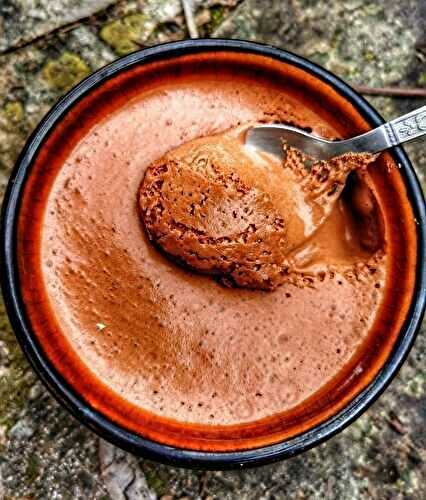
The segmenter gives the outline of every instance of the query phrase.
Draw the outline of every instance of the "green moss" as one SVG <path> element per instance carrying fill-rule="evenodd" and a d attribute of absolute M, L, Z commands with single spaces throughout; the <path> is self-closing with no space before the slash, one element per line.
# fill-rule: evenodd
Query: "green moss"
<path fill-rule="evenodd" d="M 8 121 L 15 124 L 21 122 L 24 116 L 24 109 L 22 103 L 18 101 L 9 101 L 4 107 L 4 112 Z"/>
<path fill-rule="evenodd" d="M 426 88 L 426 72 L 422 72 L 419 76 L 417 81 L 420 86 L 425 86 Z"/>
<path fill-rule="evenodd" d="M 107 44 L 111 46 L 118 55 L 124 55 L 134 51 L 141 47 L 141 41 L 146 33 L 146 18 L 143 14 L 138 13 L 129 15 L 119 20 L 114 21 L 107 24 L 102 27 L 100 32 L 100 36 Z"/>
<path fill-rule="evenodd" d="M 376 55 L 372 51 L 368 51 L 364 53 L 364 60 L 368 62 L 374 61 L 376 59 Z"/>
<path fill-rule="evenodd" d="M 221 23 L 224 18 L 225 14 L 225 10 L 224 6 L 219 5 L 215 6 L 214 6 L 210 9 L 210 13 L 211 19 L 209 23 L 207 28 L 209 32 L 211 32 L 215 30 Z"/>
<path fill-rule="evenodd" d="M 418 373 L 413 377 L 412 377 L 406 386 L 405 392 L 416 399 L 420 399 L 424 396 L 425 392 L 425 383 L 426 381 L 424 373 Z"/>
<path fill-rule="evenodd" d="M 29 482 L 33 482 L 39 475 L 40 474 L 41 464 L 39 458 L 35 455 L 31 455 L 28 459 L 25 472 L 26 476 L 27 477 Z"/>
<path fill-rule="evenodd" d="M 162 470 L 156 466 L 146 462 L 143 465 L 143 471 L 148 485 L 150 489 L 156 493 L 158 497 L 160 497 L 169 493 L 169 489 L 167 485 L 167 480 L 161 476 L 165 475 Z"/>
<path fill-rule="evenodd" d="M 77 55 L 69 52 L 64 52 L 58 59 L 48 61 L 45 65 L 42 71 L 43 77 L 49 85 L 52 88 L 63 91 L 67 90 L 75 85 L 90 73 L 90 69 L 84 60 Z"/>
<path fill-rule="evenodd" d="M 0 377 L 0 425 L 4 425 L 8 431 L 15 424 L 19 414 L 24 407 L 28 397 L 28 393 L 34 382 L 35 378 L 17 342 L 9 324 L 4 308 L 3 304 L 0 300 L 0 340 L 8 353 L 2 367 L 6 370 Z"/>
<path fill-rule="evenodd" d="M 224 6 L 219 5 L 214 7 L 210 10 L 212 21 L 216 23 L 221 23 L 219 22 L 223 19 L 224 11 Z"/>

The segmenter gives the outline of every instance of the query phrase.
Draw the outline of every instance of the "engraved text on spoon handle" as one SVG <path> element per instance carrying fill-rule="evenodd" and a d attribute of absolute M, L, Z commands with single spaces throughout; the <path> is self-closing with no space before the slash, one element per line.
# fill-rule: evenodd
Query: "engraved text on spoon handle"
<path fill-rule="evenodd" d="M 426 105 L 391 121 L 384 125 L 388 134 L 390 135 L 393 145 L 396 145 L 411 140 L 426 134 Z"/>

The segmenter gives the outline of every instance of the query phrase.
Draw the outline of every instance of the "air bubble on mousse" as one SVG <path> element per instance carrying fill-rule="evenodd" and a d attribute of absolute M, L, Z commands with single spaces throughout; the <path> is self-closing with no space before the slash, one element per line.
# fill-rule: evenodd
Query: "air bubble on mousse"
<path fill-rule="evenodd" d="M 255 409 L 253 405 L 253 404 L 248 401 L 244 401 L 240 403 L 239 403 L 235 409 L 235 413 L 238 417 L 239 418 L 243 420 L 248 420 L 253 416 Z"/>

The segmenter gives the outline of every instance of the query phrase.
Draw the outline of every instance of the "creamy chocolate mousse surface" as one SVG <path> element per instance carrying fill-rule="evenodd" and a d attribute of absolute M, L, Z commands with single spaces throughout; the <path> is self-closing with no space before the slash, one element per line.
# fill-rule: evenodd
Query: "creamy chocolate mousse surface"
<path fill-rule="evenodd" d="M 147 238 L 138 213 L 138 188 L 146 168 L 170 150 L 193 139 L 261 118 L 264 111 L 279 98 L 294 115 L 294 120 L 317 130 L 328 131 L 327 124 L 300 103 L 274 93 L 267 87 L 241 84 L 237 93 L 234 85 L 225 83 L 215 90 L 209 83 L 198 82 L 196 86 L 170 88 L 143 95 L 93 128 L 73 151 L 59 173 L 49 198 L 44 223 L 43 254 L 46 282 L 56 314 L 60 315 L 64 331 L 89 366 L 118 393 L 147 409 L 171 418 L 202 423 L 229 424 L 261 418 L 291 407 L 316 391 L 344 365 L 367 334 L 382 295 L 383 263 L 374 267 L 375 274 L 354 283 L 341 275 L 323 281 L 317 288 L 282 286 L 272 293 L 228 289 L 210 279 L 184 270 L 160 254 Z M 318 245 L 321 258 L 337 269 L 339 260 L 364 253 L 350 224 L 351 206 L 343 201 L 336 209 Z M 265 202 L 255 217 L 273 217 L 268 248 L 273 249 L 280 234 L 280 214 L 271 202 Z M 274 185 L 275 194 L 282 192 L 281 182 Z M 252 223 L 243 219 L 239 232 Z M 264 190 L 267 194 L 272 184 L 265 179 Z M 240 258 L 247 258 L 245 244 Z M 230 170 L 240 168 L 231 162 Z M 366 251 L 364 263 L 371 255 Z"/>
<path fill-rule="evenodd" d="M 176 65 L 171 76 L 167 64 L 155 66 L 129 88 L 113 81 L 100 105 L 89 105 L 85 116 L 70 117 L 71 128 L 57 128 L 54 151 L 38 161 L 52 175 L 44 178 L 36 197 L 24 200 L 28 210 L 19 229 L 23 242 L 28 234 L 35 251 L 20 262 L 26 302 L 31 317 L 39 320 L 40 337 L 55 365 L 95 408 L 114 409 L 117 419 L 144 434 L 155 418 L 210 428 L 243 424 L 290 411 L 332 383 L 367 345 L 380 345 L 385 341 L 376 327 L 379 313 L 393 315 L 385 334 L 394 336 L 401 319 L 394 319 L 397 309 L 380 309 L 388 293 L 389 251 L 381 193 L 370 173 L 376 162 L 351 173 L 347 181 L 323 192 L 310 180 L 310 189 L 303 191 L 304 179 L 297 177 L 299 156 L 291 151 L 288 159 L 295 164 L 289 169 L 268 157 L 245 155 L 237 131 L 253 123 L 287 122 L 328 138 L 341 138 L 344 129 L 333 113 L 301 94 L 287 80 L 262 74 L 262 63 L 244 54 L 236 66 L 226 53 L 218 66 L 207 64 Z M 307 214 L 302 198 L 311 194 L 337 197 L 330 213 Z M 207 141 L 219 136 L 223 161 L 219 169 L 211 168 L 215 153 Z M 85 366 L 93 379 L 79 379 L 77 366 Z M 34 292 L 34 270 L 39 265 L 42 282 Z M 168 443 L 178 442 L 161 431 L 153 436 Z M 36 229 L 32 223 L 35 202 L 41 222 Z M 258 64 L 256 71 L 241 69 L 242 65 Z M 161 203 L 156 216 L 146 211 Z M 187 155 L 199 158 L 188 166 Z M 290 271 L 283 280 L 283 263 Z M 221 264 L 225 255 L 232 265 Z M 360 374 L 352 371 L 345 381 Z"/>

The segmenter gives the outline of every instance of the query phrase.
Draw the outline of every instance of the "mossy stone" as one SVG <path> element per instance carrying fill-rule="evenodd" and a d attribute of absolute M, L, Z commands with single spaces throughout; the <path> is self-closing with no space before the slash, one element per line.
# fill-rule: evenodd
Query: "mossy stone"
<path fill-rule="evenodd" d="M 18 101 L 9 101 L 4 107 L 4 112 L 6 117 L 8 121 L 14 124 L 21 122 L 24 116 L 24 109 L 22 103 Z"/>
<path fill-rule="evenodd" d="M 0 426 L 4 426 L 8 431 L 16 423 L 18 416 L 25 405 L 28 397 L 28 392 L 34 383 L 35 377 L 28 364 L 19 346 L 13 333 L 7 317 L 3 302 L 0 300 L 0 343 L 7 354 L 7 361 L 4 365 L 4 370 L 0 377 Z"/>
<path fill-rule="evenodd" d="M 42 72 L 44 80 L 47 82 L 50 87 L 63 91 L 67 90 L 75 85 L 90 73 L 90 69 L 84 60 L 77 55 L 66 51 L 57 59 L 48 61 L 43 68 Z"/>
<path fill-rule="evenodd" d="M 135 13 L 118 20 L 111 22 L 103 26 L 100 32 L 100 36 L 107 44 L 111 46 L 118 55 L 124 55 L 134 51 L 140 48 L 140 40 L 144 39 L 144 35 L 146 30 L 146 18 L 143 14 Z"/>

